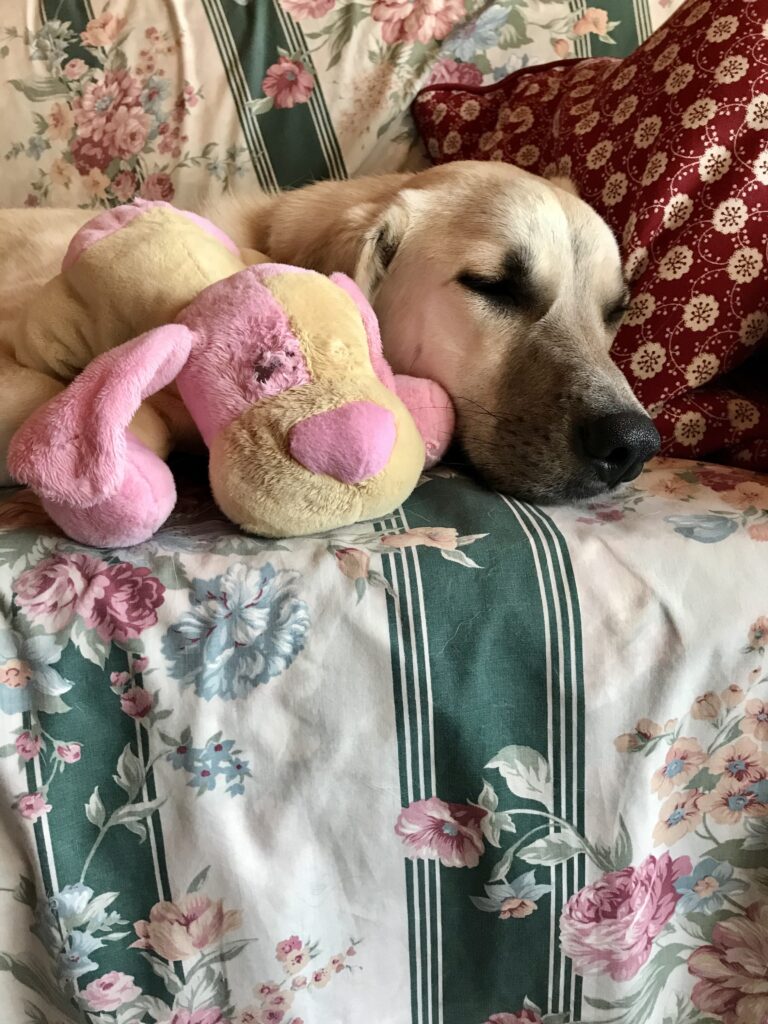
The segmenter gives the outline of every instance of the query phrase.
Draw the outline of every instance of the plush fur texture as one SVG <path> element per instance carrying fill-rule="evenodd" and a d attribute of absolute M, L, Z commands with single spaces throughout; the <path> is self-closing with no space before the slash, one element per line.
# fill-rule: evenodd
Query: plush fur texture
<path fill-rule="evenodd" d="M 129 433 L 126 440 L 122 480 L 116 491 L 109 496 L 86 508 L 65 502 L 43 500 L 43 506 L 50 516 L 69 537 L 82 543 L 108 548 L 129 546 L 142 542 L 155 533 L 171 513 L 176 501 L 176 490 L 173 476 L 167 465 Z"/>
<path fill-rule="evenodd" d="M 75 539 L 99 545 L 136 543 L 149 537 L 166 518 L 175 500 L 173 481 L 161 460 L 127 431 L 142 401 L 173 381 L 211 451 L 210 473 L 213 492 L 223 511 L 244 528 L 271 536 L 319 532 L 393 510 L 415 486 L 425 461 L 424 443 L 416 423 L 395 392 L 396 381 L 384 360 L 372 310 L 353 282 L 258 262 L 226 276 L 234 256 L 207 231 L 163 204 L 148 204 L 140 214 L 120 221 L 119 210 L 96 218 L 101 228 L 82 230 L 91 240 L 47 291 L 52 305 L 29 316 L 29 336 L 41 343 L 45 326 L 59 339 L 53 357 L 62 371 L 71 361 L 98 345 L 104 348 L 70 385 L 31 417 L 13 439 L 8 462 L 15 477 L 41 493 L 54 520 Z M 421 380 L 405 389 L 423 417 L 430 401 L 436 432 L 446 439 L 451 424 L 450 404 L 441 389 Z M 123 344 L 118 343 L 137 318 L 151 322 L 162 315 L 177 322 L 158 326 Z M 146 282 L 147 271 L 171 275 L 171 287 L 156 309 L 150 306 L 162 279 Z M 181 297 L 202 280 L 207 284 L 185 308 L 176 308 Z M 68 337 L 66 315 L 72 316 L 75 338 Z M 136 311 L 137 296 L 147 304 Z"/>
<path fill-rule="evenodd" d="M 9 465 L 15 477 L 49 500 L 70 505 L 74 508 L 88 508 L 117 493 L 123 484 L 126 470 L 127 429 L 134 414 L 145 397 L 158 391 L 174 379 L 186 362 L 192 343 L 192 333 L 183 325 L 171 324 L 157 328 L 106 353 L 88 367 L 63 391 L 33 414 L 13 438 L 9 454 Z"/>
<path fill-rule="evenodd" d="M 315 474 L 324 474 L 346 484 L 359 484 L 383 471 L 394 450 L 397 436 L 394 418 L 391 412 L 372 402 L 354 401 L 307 418 L 296 424 L 290 431 L 288 449 L 292 458 Z"/>
<path fill-rule="evenodd" d="M 217 241 L 235 256 L 239 255 L 237 247 L 225 233 L 203 217 L 186 210 L 177 210 L 169 204 L 161 201 L 150 201 L 137 198 L 130 204 L 111 209 L 95 217 L 84 226 L 72 239 L 62 262 L 62 270 L 66 270 L 76 262 L 84 252 L 96 243 L 124 227 L 151 209 L 173 210 L 174 214 L 183 216 Z"/>

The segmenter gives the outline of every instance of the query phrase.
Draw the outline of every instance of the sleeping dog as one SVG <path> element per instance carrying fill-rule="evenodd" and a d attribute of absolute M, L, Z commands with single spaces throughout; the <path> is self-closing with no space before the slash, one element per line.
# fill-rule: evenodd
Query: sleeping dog
<path fill-rule="evenodd" d="M 606 223 L 573 192 L 568 181 L 548 181 L 503 163 L 466 161 L 449 164 L 413 174 L 383 175 L 343 182 L 326 182 L 274 196 L 252 195 L 228 198 L 200 210 L 226 231 L 240 246 L 268 253 L 271 260 L 352 276 L 371 300 L 380 320 L 385 354 L 396 372 L 430 377 L 441 383 L 453 398 L 457 413 L 457 441 L 488 484 L 526 500 L 559 503 L 595 496 L 635 477 L 659 445 L 658 433 L 608 354 L 628 299 L 618 247 Z M 13 322 L 23 303 L 31 300 L 40 284 L 57 273 L 69 239 L 93 211 L 38 209 L 0 210 L 0 399 L 4 408 L 0 452 L 0 478 L 4 472 L 5 450 L 15 427 L 59 386 L 23 364 L 23 353 L 14 353 Z M 184 414 L 175 402 L 157 402 L 158 436 L 149 440 L 163 454 L 162 419 Z"/>

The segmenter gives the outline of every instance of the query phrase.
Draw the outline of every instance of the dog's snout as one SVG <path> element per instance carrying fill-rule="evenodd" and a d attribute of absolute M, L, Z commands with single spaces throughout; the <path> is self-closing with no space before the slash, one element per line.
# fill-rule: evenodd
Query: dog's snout
<path fill-rule="evenodd" d="M 652 420 L 644 413 L 632 411 L 601 416 L 587 422 L 581 429 L 581 438 L 585 454 L 592 464 L 599 478 L 610 486 L 631 480 L 638 476 L 645 462 L 659 451 L 660 436 Z"/>

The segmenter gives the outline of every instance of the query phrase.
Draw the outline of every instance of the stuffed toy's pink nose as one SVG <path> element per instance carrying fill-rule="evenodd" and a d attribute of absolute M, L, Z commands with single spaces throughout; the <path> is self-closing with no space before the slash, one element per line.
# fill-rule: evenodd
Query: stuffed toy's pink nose
<path fill-rule="evenodd" d="M 388 410 L 370 401 L 356 401 L 309 417 L 295 425 L 290 431 L 289 446 L 292 457 L 312 472 L 327 475 L 345 484 L 360 483 L 376 475 L 385 468 L 390 458 L 397 436 L 394 415 Z"/>

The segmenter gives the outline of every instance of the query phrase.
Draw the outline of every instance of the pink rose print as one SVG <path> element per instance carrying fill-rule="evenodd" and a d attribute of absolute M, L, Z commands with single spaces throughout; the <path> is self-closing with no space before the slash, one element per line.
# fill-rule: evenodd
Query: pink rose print
<path fill-rule="evenodd" d="M 132 671 L 135 673 L 143 673 L 149 665 L 149 659 L 143 656 L 134 658 L 132 665 Z"/>
<path fill-rule="evenodd" d="M 401 42 L 420 42 L 424 44 L 445 38 L 455 24 L 463 18 L 466 12 L 464 0 L 375 0 L 371 13 L 373 20 L 381 23 L 383 40 L 390 44 Z"/>
<path fill-rule="evenodd" d="M 287 960 L 292 952 L 303 949 L 303 941 L 297 936 L 293 935 L 289 939 L 279 942 L 276 947 L 276 959 L 281 962 Z"/>
<path fill-rule="evenodd" d="M 111 971 L 88 984 L 82 992 L 90 1008 L 96 1011 L 110 1011 L 115 1010 L 127 1003 L 131 1002 L 141 995 L 141 989 L 135 985 L 133 976 L 127 975 L 118 971 Z"/>
<path fill-rule="evenodd" d="M 23 613 L 31 620 L 44 626 L 47 632 L 55 633 L 68 626 L 79 612 L 81 603 L 91 580 L 107 567 L 105 562 L 83 554 L 66 555 L 56 554 L 45 559 L 19 576 L 15 584 L 16 601 Z"/>
<path fill-rule="evenodd" d="M 152 709 L 154 702 L 154 696 L 140 687 L 133 687 L 121 695 L 120 699 L 121 709 L 124 713 L 136 719 L 144 718 Z"/>
<path fill-rule="evenodd" d="M 768 1020 L 768 985 L 765 974 L 766 948 L 768 941 L 768 903 L 753 903 L 747 908 L 746 916 L 736 915 L 715 925 L 712 932 L 712 942 L 695 950 L 688 959 L 688 970 L 697 980 L 691 995 L 693 1005 L 704 1013 L 721 1018 L 724 1024 L 744 1024 Z"/>
<path fill-rule="evenodd" d="M 20 758 L 25 761 L 29 761 L 35 758 L 39 753 L 42 747 L 42 739 L 39 735 L 33 736 L 30 732 L 26 731 L 20 734 L 16 739 L 15 744 L 16 750 Z"/>
<path fill-rule="evenodd" d="M 275 107 L 279 109 L 291 108 L 308 100 L 313 91 L 315 83 L 313 76 L 308 72 L 302 62 L 281 56 L 276 63 L 269 67 L 262 83 L 262 87 L 265 95 L 273 99 Z"/>
<path fill-rule="evenodd" d="M 215 901 L 203 894 L 185 894 L 175 902 L 160 901 L 151 908 L 149 919 L 135 922 L 134 929 L 138 937 L 131 947 L 153 951 L 169 961 L 184 960 L 196 955 L 212 944 L 219 943 L 223 936 L 241 925 L 240 911 L 224 910 L 222 900 Z"/>
<path fill-rule="evenodd" d="M 60 744 L 56 746 L 55 751 L 57 756 L 63 761 L 68 764 L 73 764 L 78 762 L 81 758 L 81 744 L 74 742 L 72 743 Z"/>
<path fill-rule="evenodd" d="M 484 845 L 480 825 L 487 812 L 481 808 L 461 804 L 447 803 L 436 797 L 412 803 L 400 813 L 395 828 L 396 834 L 402 838 L 409 857 L 439 860 L 445 867 L 475 867 L 484 851 Z"/>
<path fill-rule="evenodd" d="M 582 36 L 592 33 L 598 35 L 605 35 L 607 31 L 608 19 L 607 11 L 596 8 L 587 8 L 573 26 L 573 33 L 577 36 Z"/>
<path fill-rule="evenodd" d="M 126 26 L 126 19 L 118 17 L 114 14 L 106 12 L 88 22 L 85 29 L 80 35 L 84 46 L 97 48 L 102 47 L 108 47 L 115 42 Z"/>
<path fill-rule="evenodd" d="M 478 86 L 482 84 L 483 78 L 479 69 L 472 63 L 458 62 L 449 58 L 443 58 L 436 63 L 427 82 L 427 86 L 450 83 L 468 86 Z"/>
<path fill-rule="evenodd" d="M 45 796 L 41 793 L 33 793 L 21 797 L 17 802 L 15 807 L 23 817 L 33 822 L 50 812 L 52 808 L 50 804 L 46 803 Z"/>
<path fill-rule="evenodd" d="M 58 632 L 70 624 L 77 615 L 81 616 L 87 628 L 95 628 L 102 640 L 114 639 L 119 642 L 139 636 L 141 632 L 157 622 L 157 608 L 162 604 L 165 587 L 143 567 L 136 567 L 124 562 L 113 565 L 84 554 L 54 554 L 20 575 L 15 584 L 16 600 L 24 614 L 33 621 L 44 625 L 49 632 Z"/>
<path fill-rule="evenodd" d="M 670 918 L 680 897 L 675 888 L 675 881 L 691 872 L 691 860 L 686 856 L 672 859 L 668 852 L 658 859 L 651 854 L 639 866 L 608 873 L 570 898 L 563 910 L 560 921 L 562 950 L 573 962 L 575 971 L 582 975 L 607 973 L 614 981 L 625 981 L 634 977 L 649 958 L 653 941 Z"/>
<path fill-rule="evenodd" d="M 71 81 L 76 80 L 83 76 L 88 69 L 88 65 L 80 58 L 70 60 L 63 66 L 63 72 L 66 78 Z"/>
<path fill-rule="evenodd" d="M 150 200 L 160 200 L 170 202 L 173 198 L 175 193 L 175 189 L 172 181 L 169 175 L 164 173 L 153 173 L 148 176 L 142 185 L 140 190 L 140 194 L 142 198 Z"/>
<path fill-rule="evenodd" d="M 299 20 L 306 18 L 318 18 L 322 17 L 328 13 L 334 8 L 335 0 L 281 0 L 281 5 L 294 19 Z"/>
<path fill-rule="evenodd" d="M 131 675 L 127 672 L 112 672 L 110 676 L 110 687 L 118 692 L 131 682 Z"/>
<path fill-rule="evenodd" d="M 562 59 L 568 56 L 570 49 L 570 45 L 568 39 L 563 38 L 552 39 L 552 48 L 557 56 Z"/>
<path fill-rule="evenodd" d="M 88 83 L 81 94 L 75 97 L 72 104 L 77 135 L 71 147 L 74 163 L 80 173 L 85 174 L 94 167 L 104 170 L 114 157 L 128 157 L 137 153 L 143 147 L 150 124 L 150 118 L 144 111 L 140 101 L 142 83 L 127 70 L 105 72 Z"/>
<path fill-rule="evenodd" d="M 165 588 L 145 567 L 136 567 L 128 563 L 122 562 L 115 565 L 108 565 L 99 576 L 98 586 L 92 585 L 89 590 L 87 607 L 83 610 L 83 616 L 89 628 L 95 628 L 103 640 L 113 639 L 118 642 L 137 637 L 145 630 L 157 623 L 157 608 L 163 603 Z"/>

